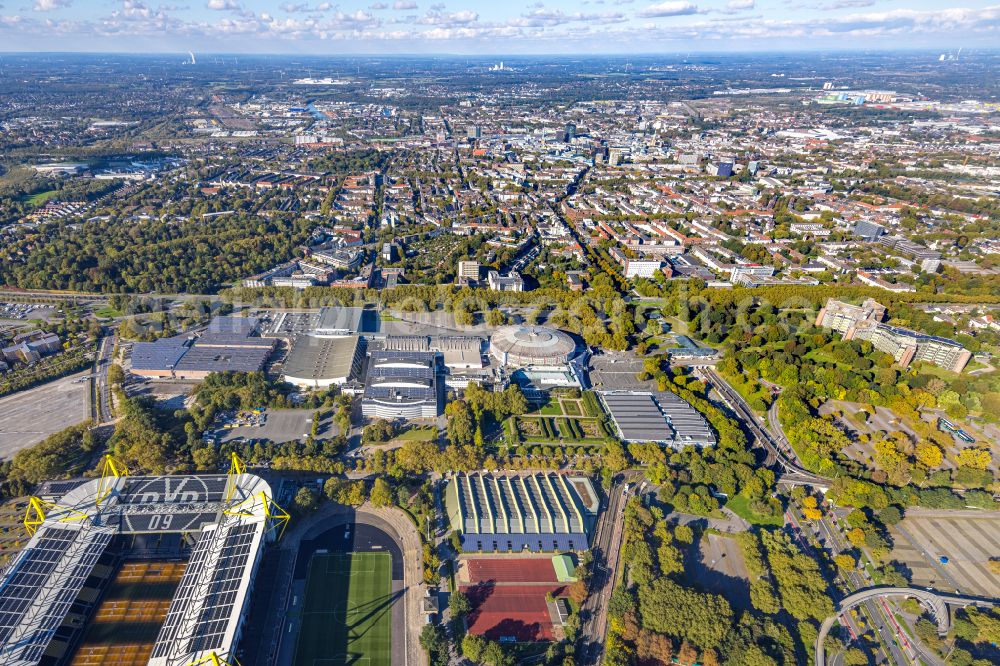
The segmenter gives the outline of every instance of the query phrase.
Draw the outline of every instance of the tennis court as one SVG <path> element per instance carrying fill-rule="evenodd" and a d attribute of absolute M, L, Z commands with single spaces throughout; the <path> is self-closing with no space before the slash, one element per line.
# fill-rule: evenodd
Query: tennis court
<path fill-rule="evenodd" d="M 557 584 L 544 585 L 496 584 L 488 582 L 459 588 L 469 596 L 473 609 L 467 619 L 469 633 L 484 636 L 492 640 L 515 640 L 521 642 L 546 641 L 554 639 L 553 624 L 545 599 L 548 593 L 558 596 L 564 592 L 564 586 Z"/>
<path fill-rule="evenodd" d="M 305 597 L 295 659 L 296 666 L 391 666 L 391 607 L 392 603 L 391 578 L 391 556 L 386 552 L 317 554 L 310 561 L 306 583 Z"/>
<path fill-rule="evenodd" d="M 493 582 L 498 584 L 513 583 L 557 583 L 558 579 L 553 566 L 551 557 L 543 558 L 478 558 L 465 560 L 464 564 L 468 570 L 468 582 L 473 585 L 484 582 Z"/>

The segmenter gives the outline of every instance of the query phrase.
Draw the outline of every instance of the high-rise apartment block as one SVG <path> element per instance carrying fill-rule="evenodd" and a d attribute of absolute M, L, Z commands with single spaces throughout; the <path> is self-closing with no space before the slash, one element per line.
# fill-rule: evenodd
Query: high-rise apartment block
<path fill-rule="evenodd" d="M 925 334 L 883 323 L 887 309 L 873 299 L 867 299 L 860 307 L 829 298 L 825 307 L 820 310 L 815 325 L 839 331 L 845 340 L 867 340 L 878 350 L 892 355 L 899 364 L 905 367 L 914 361 L 925 361 L 955 372 L 961 372 L 971 358 L 971 353 L 955 340 Z"/>

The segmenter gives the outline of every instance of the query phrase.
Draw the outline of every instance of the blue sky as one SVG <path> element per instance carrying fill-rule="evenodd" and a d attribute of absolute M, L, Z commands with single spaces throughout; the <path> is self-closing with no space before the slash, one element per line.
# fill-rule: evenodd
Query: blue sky
<path fill-rule="evenodd" d="M 47 0 L 0 0 L 0 51 L 242 52 L 331 54 L 428 53 L 487 54 L 553 53 L 661 53 L 762 50 L 1000 47 L 1000 5 L 997 0 L 699 0 L 545 0 L 488 2 L 465 0 Z"/>

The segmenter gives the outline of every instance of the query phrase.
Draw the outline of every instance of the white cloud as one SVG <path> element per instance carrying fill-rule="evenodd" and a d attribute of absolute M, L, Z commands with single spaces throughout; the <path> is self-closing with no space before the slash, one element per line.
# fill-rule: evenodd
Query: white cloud
<path fill-rule="evenodd" d="M 47 12 L 62 8 L 69 7 L 71 4 L 72 0 L 35 0 L 33 10 L 37 12 Z"/>
<path fill-rule="evenodd" d="M 395 10 L 401 11 L 418 9 L 417 3 L 409 0 L 396 0 L 391 7 Z"/>
<path fill-rule="evenodd" d="M 619 12 L 586 13 L 578 12 L 566 14 L 560 10 L 537 8 L 532 11 L 524 13 L 519 17 L 508 21 L 508 25 L 520 27 L 528 27 L 557 26 L 570 23 L 579 22 L 597 24 L 603 24 L 623 22 L 627 20 L 626 16 Z M 535 6 L 539 8 L 540 4 Z"/>
<path fill-rule="evenodd" d="M 821 9 L 828 10 L 833 10 L 855 8 L 862 8 L 872 6 L 875 4 L 875 0 L 838 0 L 821 7 Z"/>
<path fill-rule="evenodd" d="M 479 17 L 476 12 L 469 10 L 464 10 L 459 12 L 447 13 L 449 12 L 432 11 L 416 20 L 416 24 L 435 26 L 454 26 L 465 25 L 476 22 Z"/>
<path fill-rule="evenodd" d="M 727 0 L 716 9 L 700 9 L 695 0 L 643 1 L 637 11 L 596 13 L 550 9 L 540 4 L 508 9 L 507 17 L 483 19 L 472 10 L 448 12 L 437 2 L 420 18 L 400 12 L 391 20 L 373 10 L 379 6 L 390 7 L 392 0 L 369 0 L 370 10 L 339 11 L 332 0 L 278 0 L 267 7 L 272 10 L 280 6 L 283 12 L 256 13 L 244 8 L 245 0 L 201 0 L 193 4 L 208 6 L 214 3 L 221 11 L 191 18 L 196 12 L 181 14 L 175 7 L 152 0 L 116 0 L 113 11 L 93 11 L 87 18 L 55 19 L 23 11 L 20 16 L 0 16 L 0 43 L 29 50 L 44 42 L 42 37 L 55 35 L 92 49 L 147 43 L 164 46 L 163 37 L 181 40 L 192 47 L 210 43 L 245 50 L 258 43 L 337 42 L 349 50 L 369 49 L 374 43 L 397 42 L 400 49 L 451 48 L 489 54 L 536 48 L 556 52 L 584 52 L 603 49 L 665 51 L 697 44 L 706 49 L 721 46 L 728 49 L 759 48 L 777 39 L 818 48 L 841 45 L 933 43 L 995 44 L 1000 33 L 1000 5 L 972 8 L 950 7 L 929 10 L 853 11 L 832 14 L 814 12 L 799 19 L 758 6 L 750 7 L 748 0 Z M 636 14 L 648 18 L 710 14 L 714 17 L 685 21 L 636 20 Z M 821 0 L 850 7 L 865 0 Z M 85 0 L 72 6 L 89 9 L 100 0 Z M 65 2 L 73 0 L 30 0 L 29 5 Z M 725 18 L 719 14 L 735 14 L 753 9 L 760 11 Z"/>
<path fill-rule="evenodd" d="M 699 13 L 699 7 L 693 3 L 682 0 L 666 0 L 657 4 L 651 5 L 640 11 L 638 15 L 644 18 L 651 18 L 690 15 Z"/>
<path fill-rule="evenodd" d="M 383 10 L 388 8 L 389 4 L 382 2 L 377 2 L 370 6 L 370 9 L 375 10 Z"/>
<path fill-rule="evenodd" d="M 755 8 L 755 0 L 730 0 L 726 6 L 726 10 L 729 12 L 747 11 Z"/>
<path fill-rule="evenodd" d="M 308 13 L 325 12 L 331 10 L 334 6 L 329 2 L 323 2 L 315 6 L 311 6 L 307 3 L 302 3 L 294 4 L 287 2 L 282 4 L 279 8 L 286 13 Z"/>

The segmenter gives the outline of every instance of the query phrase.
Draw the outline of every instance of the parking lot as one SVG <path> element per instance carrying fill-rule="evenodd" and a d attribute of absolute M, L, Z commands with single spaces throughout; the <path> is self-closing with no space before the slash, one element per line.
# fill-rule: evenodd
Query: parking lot
<path fill-rule="evenodd" d="M 217 429 L 217 433 L 223 442 L 239 439 L 263 439 L 281 443 L 305 438 L 310 434 L 312 426 L 310 419 L 314 416 L 314 409 L 270 409 L 266 412 L 266 419 L 262 426 L 244 426 L 228 429 Z M 326 410 L 328 413 L 321 423 L 317 439 L 328 439 L 337 435 L 339 431 L 332 421 L 333 410 Z"/>
<path fill-rule="evenodd" d="M 691 559 L 691 575 L 698 584 L 707 590 L 724 596 L 734 607 L 745 610 L 750 608 L 749 589 L 749 574 L 746 567 L 741 546 L 735 539 L 715 534 L 705 534 L 697 544 Z"/>
<path fill-rule="evenodd" d="M 951 511 L 917 510 L 909 509 L 905 519 L 891 530 L 894 542 L 891 558 L 898 561 L 911 571 L 913 585 L 951 592 L 956 590 L 966 594 L 985 596 L 993 598 L 1000 597 L 1000 580 L 987 569 L 989 558 L 1000 555 L 1000 515 L 973 510 Z"/>
<path fill-rule="evenodd" d="M 605 353 L 592 356 L 590 361 L 591 369 L 589 376 L 592 388 L 599 390 L 633 390 L 656 391 L 656 384 L 654 380 L 640 381 L 636 378 L 637 374 L 643 370 L 643 360 L 630 353 Z"/>
<path fill-rule="evenodd" d="M 290 338 L 298 335 L 305 334 L 315 329 L 319 322 L 319 312 L 292 312 L 274 311 L 258 313 L 262 320 L 262 334 L 268 337 Z"/>
<path fill-rule="evenodd" d="M 0 459 L 8 460 L 19 450 L 34 445 L 54 433 L 87 420 L 90 416 L 89 398 L 90 380 L 79 381 L 90 373 L 85 372 L 54 381 L 35 388 L 19 392 L 0 399 Z"/>
<path fill-rule="evenodd" d="M 37 319 L 46 319 L 56 311 L 52 306 L 39 304 L 29 304 L 0 302 L 0 319 L 14 320 Z"/>

